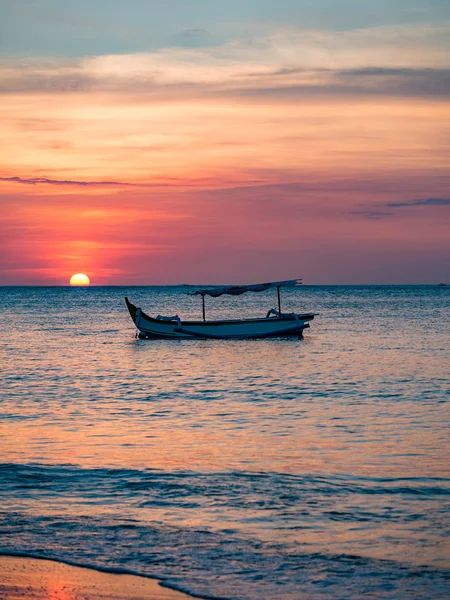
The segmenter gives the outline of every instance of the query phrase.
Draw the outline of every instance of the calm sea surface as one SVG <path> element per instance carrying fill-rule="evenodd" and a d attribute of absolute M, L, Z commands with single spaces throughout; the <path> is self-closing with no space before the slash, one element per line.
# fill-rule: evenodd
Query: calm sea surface
<path fill-rule="evenodd" d="M 0 288 L 0 553 L 19 553 L 156 576 L 176 588 L 207 597 L 246 600 L 340 598 L 450 598 L 450 458 L 449 451 L 450 287 L 305 287 L 284 293 L 284 309 L 320 313 L 303 339 L 223 341 L 139 341 L 122 301 L 125 294 L 149 313 L 200 317 L 200 299 L 186 295 L 186 288 Z M 207 301 L 209 317 L 263 315 L 276 304 L 275 294 L 267 293 Z"/>

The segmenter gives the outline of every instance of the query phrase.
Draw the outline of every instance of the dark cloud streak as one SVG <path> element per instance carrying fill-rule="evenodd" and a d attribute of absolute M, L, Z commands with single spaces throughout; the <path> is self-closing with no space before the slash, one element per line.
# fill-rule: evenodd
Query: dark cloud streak
<path fill-rule="evenodd" d="M 138 184 L 124 182 L 108 181 L 91 181 L 69 180 L 57 180 L 41 177 L 29 178 L 25 179 L 16 176 L 14 177 L 0 177 L 0 181 L 11 182 L 22 184 L 30 185 L 47 184 L 59 186 L 81 186 L 85 187 L 94 186 L 137 186 Z"/>
<path fill-rule="evenodd" d="M 38 185 L 42 184 L 58 186 L 100 187 L 108 186 L 117 188 L 122 187 L 144 188 L 195 188 L 200 185 L 204 186 L 209 185 L 214 187 L 220 180 L 208 178 L 199 178 L 190 180 L 186 180 L 175 177 L 168 177 L 163 181 L 135 183 L 112 181 L 94 181 L 72 180 L 57 180 L 44 177 L 23 178 L 16 176 L 11 177 L 0 177 L 0 182 L 9 182 L 27 185 Z"/>
<path fill-rule="evenodd" d="M 440 198 L 435 198 L 429 197 L 431 198 L 413 200 L 409 201 L 401 202 L 395 202 L 386 204 L 387 207 L 393 207 L 397 208 L 402 207 L 428 206 L 439 206 L 450 205 L 450 199 Z"/>
<path fill-rule="evenodd" d="M 380 219 L 388 217 L 393 215 L 394 213 L 393 212 L 371 211 L 353 211 L 348 214 L 360 216 L 361 218 L 372 219 Z"/>
<path fill-rule="evenodd" d="M 450 69 L 442 68 L 394 68 L 374 67 L 334 70 L 326 68 L 292 68 L 286 67 L 266 73 L 244 72 L 221 82 L 212 83 L 195 81 L 164 82 L 158 81 L 158 70 L 150 71 L 144 75 L 133 77 L 94 75 L 72 67 L 72 72 L 63 73 L 51 68 L 42 73 L 36 72 L 30 67 L 23 69 L 17 67 L 3 76 L 0 85 L 0 93 L 73 93 L 100 92 L 127 94 L 175 99 L 208 95 L 227 95 L 251 98 L 255 97 L 294 100 L 307 96 L 378 95 L 408 97 L 423 97 L 446 98 L 450 97 Z"/>

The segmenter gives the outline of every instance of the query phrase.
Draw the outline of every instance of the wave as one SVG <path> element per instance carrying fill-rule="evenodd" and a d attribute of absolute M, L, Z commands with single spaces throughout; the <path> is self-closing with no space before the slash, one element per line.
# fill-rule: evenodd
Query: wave
<path fill-rule="evenodd" d="M 45 558 L 98 569 L 154 577 L 170 587 L 198 597 L 251 600 L 335 597 L 358 598 L 371 595 L 380 598 L 441 598 L 449 595 L 450 570 L 441 564 L 427 564 L 427 544 L 434 547 L 448 535 L 448 499 L 450 495 L 450 481 L 444 478 L 382 478 L 308 475 L 300 476 L 278 473 L 237 472 L 209 473 L 104 468 L 86 469 L 70 465 L 8 464 L 0 465 L 2 509 L 0 513 L 0 552 Z M 396 559 L 383 559 L 373 553 L 379 547 L 389 557 L 388 547 L 397 548 Z M 422 564 L 409 559 L 418 555 Z"/>

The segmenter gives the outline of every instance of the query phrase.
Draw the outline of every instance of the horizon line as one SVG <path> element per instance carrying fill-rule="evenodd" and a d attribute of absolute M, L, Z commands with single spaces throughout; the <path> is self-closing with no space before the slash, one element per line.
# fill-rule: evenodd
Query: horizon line
<path fill-rule="evenodd" d="M 203 287 L 207 286 L 214 287 L 239 286 L 246 284 L 218 284 L 204 283 L 202 284 L 104 284 L 100 285 L 92 284 L 80 286 L 75 286 L 68 284 L 0 284 L 0 288 L 47 288 L 51 287 L 58 288 L 80 289 L 95 288 L 103 288 L 108 287 L 113 288 L 131 288 L 154 287 Z M 303 287 L 368 287 L 373 286 L 394 287 L 423 286 L 446 287 L 450 285 L 444 282 L 436 283 L 326 283 L 300 284 L 292 287 L 298 288 Z"/>

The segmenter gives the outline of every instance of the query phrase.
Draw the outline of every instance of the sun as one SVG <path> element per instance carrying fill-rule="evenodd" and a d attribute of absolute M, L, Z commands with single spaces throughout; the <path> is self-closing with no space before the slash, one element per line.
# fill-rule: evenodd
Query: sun
<path fill-rule="evenodd" d="M 90 280 L 88 276 L 84 274 L 80 273 L 76 274 L 74 274 L 70 279 L 70 285 L 73 286 L 89 286 L 90 284 Z"/>

